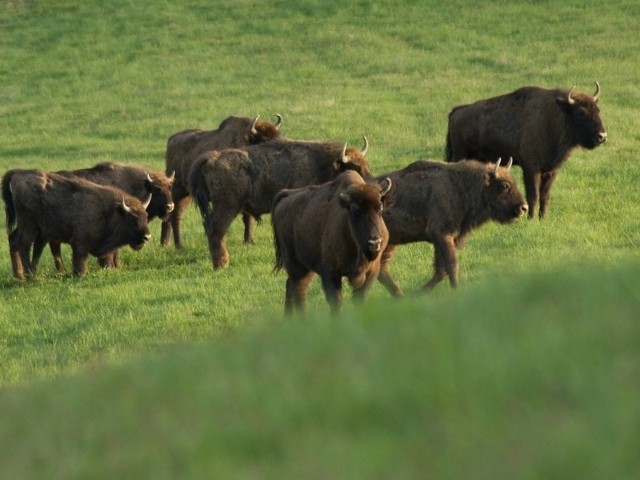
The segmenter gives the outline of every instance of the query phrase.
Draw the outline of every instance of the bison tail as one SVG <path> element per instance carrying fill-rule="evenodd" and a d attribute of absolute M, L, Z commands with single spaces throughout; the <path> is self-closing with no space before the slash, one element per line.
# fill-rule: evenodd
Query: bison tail
<path fill-rule="evenodd" d="M 2 197 L 4 201 L 5 205 L 6 224 L 8 232 L 12 231 L 16 223 L 16 217 L 15 206 L 13 201 L 13 197 L 10 184 L 12 176 L 12 172 L 7 172 L 2 179 L 2 184 L 1 188 L 2 192 Z"/>
<path fill-rule="evenodd" d="M 211 207 L 206 180 L 204 173 L 205 166 L 208 160 L 207 156 L 202 156 L 195 160 L 190 170 L 188 184 L 190 193 L 195 203 L 201 214 L 203 221 L 205 221 L 211 211 Z"/>

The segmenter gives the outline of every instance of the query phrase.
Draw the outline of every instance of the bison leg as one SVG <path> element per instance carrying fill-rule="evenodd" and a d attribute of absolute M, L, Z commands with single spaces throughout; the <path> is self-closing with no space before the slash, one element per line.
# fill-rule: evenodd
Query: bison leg
<path fill-rule="evenodd" d="M 17 229 L 9 234 L 9 246 L 13 272 L 15 277 L 20 280 L 24 280 L 25 276 L 24 267 L 20 250 L 20 233 Z"/>
<path fill-rule="evenodd" d="M 47 242 L 43 240 L 43 239 L 40 235 L 35 239 L 34 243 L 31 262 L 31 268 L 34 273 L 37 272 L 38 267 L 41 256 L 45 246 Z"/>
<path fill-rule="evenodd" d="M 545 217 L 550 197 L 550 190 L 553 183 L 556 177 L 557 171 L 545 172 L 547 173 L 542 174 L 541 180 L 540 193 L 540 199 L 539 218 L 542 219 Z"/>
<path fill-rule="evenodd" d="M 109 268 L 117 268 L 119 265 L 119 259 L 118 250 L 114 250 L 114 251 L 107 254 L 103 256 L 98 258 L 98 262 L 101 267 L 106 269 Z"/>
<path fill-rule="evenodd" d="M 342 289 L 342 280 L 340 276 L 326 275 L 322 275 L 322 285 L 325 297 L 331 308 L 333 314 L 337 313 L 342 307 L 343 302 Z"/>
<path fill-rule="evenodd" d="M 535 209 L 539 199 L 541 183 L 541 173 L 523 169 L 523 178 L 525 186 L 525 191 L 529 207 L 529 211 L 528 213 L 529 219 L 533 219 L 535 215 Z"/>
<path fill-rule="evenodd" d="M 162 222 L 161 237 L 161 245 L 168 246 L 171 234 L 172 232 L 176 249 L 181 249 L 184 247 L 181 236 L 180 226 L 184 212 L 190 203 L 190 197 L 186 197 L 181 197 L 178 199 L 174 198 L 174 210 L 171 212 L 169 222 Z"/>
<path fill-rule="evenodd" d="M 380 271 L 378 277 L 379 282 L 389 291 L 392 296 L 398 298 L 404 295 L 402 290 L 395 282 L 388 271 L 388 267 L 395 251 L 396 245 L 388 245 L 382 254 L 381 259 Z"/>
<path fill-rule="evenodd" d="M 58 242 L 49 242 L 50 250 L 54 260 L 55 267 L 58 273 L 64 273 L 65 269 L 61 254 L 61 244 Z"/>
<path fill-rule="evenodd" d="M 458 268 L 455 250 L 455 242 L 452 236 L 445 236 L 434 241 L 434 268 L 435 272 L 432 278 L 422 287 L 422 291 L 429 292 L 448 275 L 449 278 L 451 288 L 456 288 L 458 284 Z"/>
<path fill-rule="evenodd" d="M 296 309 L 300 312 L 304 312 L 306 307 L 306 293 L 308 286 L 314 275 L 312 272 L 308 272 L 300 276 L 289 275 L 286 284 L 285 307 L 285 313 L 290 316 Z"/>
<path fill-rule="evenodd" d="M 254 244 L 254 240 L 253 236 L 254 228 L 256 221 L 249 213 L 243 212 L 242 216 L 244 227 L 244 244 Z"/>
<path fill-rule="evenodd" d="M 226 233 L 233 220 L 240 212 L 238 209 L 226 207 L 220 204 L 208 215 L 205 228 L 208 239 L 210 253 L 214 269 L 225 268 L 229 263 L 229 254 L 226 245 Z"/>
<path fill-rule="evenodd" d="M 73 246 L 72 247 L 73 276 L 82 276 L 86 274 L 87 270 L 87 264 L 88 254 L 83 250 Z"/>

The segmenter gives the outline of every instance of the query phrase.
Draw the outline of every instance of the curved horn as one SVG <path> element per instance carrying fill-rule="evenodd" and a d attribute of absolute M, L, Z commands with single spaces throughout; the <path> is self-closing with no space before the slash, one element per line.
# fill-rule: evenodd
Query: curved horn
<path fill-rule="evenodd" d="M 147 172 L 146 176 L 146 180 L 150 183 L 153 184 L 153 181 L 149 173 Z"/>
<path fill-rule="evenodd" d="M 122 207 L 124 211 L 128 213 L 131 212 L 131 208 L 130 207 L 126 205 L 125 198 L 123 195 L 122 200 Z"/>
<path fill-rule="evenodd" d="M 341 163 L 349 163 L 350 161 L 346 155 L 347 143 L 345 143 L 341 153 L 341 160 L 340 158 Z"/>
<path fill-rule="evenodd" d="M 361 149 L 361 153 L 364 157 L 365 156 L 367 152 L 369 147 L 369 143 L 367 137 L 365 136 L 363 136 L 364 141 L 364 145 L 362 151 Z"/>
<path fill-rule="evenodd" d="M 497 178 L 498 176 L 498 170 L 501 164 L 501 157 L 499 157 L 495 165 L 494 174 Z"/>
<path fill-rule="evenodd" d="M 258 133 L 255 127 L 260 116 L 256 116 L 252 122 L 250 129 L 250 132 L 255 135 L 256 134 Z"/>
<path fill-rule="evenodd" d="M 149 194 L 145 201 L 143 202 L 143 206 L 145 210 L 146 210 L 150 203 L 151 202 L 152 194 Z"/>
<path fill-rule="evenodd" d="M 276 118 L 277 119 L 275 124 L 274 125 L 276 128 L 276 130 L 279 130 L 283 119 L 281 115 L 276 113 L 274 115 Z"/>
<path fill-rule="evenodd" d="M 595 80 L 596 90 L 592 98 L 594 102 L 598 102 L 598 101 L 600 94 L 600 86 L 598 82 L 596 81 Z"/>
<path fill-rule="evenodd" d="M 510 155 L 509 160 L 505 168 L 509 171 L 513 163 L 513 159 Z"/>
<path fill-rule="evenodd" d="M 390 178 L 389 177 L 385 177 L 382 182 L 382 183 L 379 184 L 380 193 L 381 197 L 382 197 L 387 194 L 390 190 L 392 186 L 392 182 Z"/>
<path fill-rule="evenodd" d="M 173 182 L 175 178 L 175 170 L 173 170 L 171 174 L 168 178 L 169 182 Z"/>
<path fill-rule="evenodd" d="M 575 103 L 575 101 L 571 96 L 572 93 L 575 88 L 575 84 L 569 91 L 567 95 L 567 103 L 570 105 L 574 105 Z"/>

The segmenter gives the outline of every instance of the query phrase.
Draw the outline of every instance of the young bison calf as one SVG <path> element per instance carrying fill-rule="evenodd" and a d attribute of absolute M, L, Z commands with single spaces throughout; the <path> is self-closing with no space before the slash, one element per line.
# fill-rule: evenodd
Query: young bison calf
<path fill-rule="evenodd" d="M 391 178 L 393 188 L 389 194 L 390 206 L 385 210 L 384 220 L 389 232 L 389 245 L 382 255 L 379 281 L 395 296 L 403 296 L 402 291 L 390 276 L 388 266 L 397 245 L 421 241 L 425 241 L 434 244 L 434 275 L 421 289 L 428 292 L 448 275 L 451 287 L 458 285 L 458 268 L 455 250 L 461 246 L 472 230 L 491 220 L 508 223 L 527 213 L 528 207 L 509 172 L 512 163 L 510 159 L 506 168 L 500 167 L 500 158 L 496 164 L 486 164 L 472 160 L 452 164 L 428 161 L 417 161 L 400 170 L 381 176 Z"/>
<path fill-rule="evenodd" d="M 272 214 L 276 260 L 274 271 L 278 271 L 284 267 L 289 275 L 286 284 L 285 313 L 292 313 L 294 309 L 304 310 L 306 290 L 315 273 L 320 275 L 325 296 L 334 313 L 342 306 L 342 277 L 347 277 L 355 298 L 363 299 L 371 285 L 377 277 L 380 267 L 380 253 L 387 247 L 388 233 L 382 217 L 384 197 L 391 187 L 390 179 L 382 179 L 375 185 L 366 184 L 360 175 L 352 171 L 347 171 L 331 182 L 320 185 L 281 191 L 275 198 Z"/>

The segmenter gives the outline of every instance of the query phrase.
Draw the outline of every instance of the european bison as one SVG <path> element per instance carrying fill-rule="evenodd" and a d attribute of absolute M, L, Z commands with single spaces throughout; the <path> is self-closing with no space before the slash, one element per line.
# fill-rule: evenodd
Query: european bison
<path fill-rule="evenodd" d="M 169 244 L 172 231 L 176 248 L 182 248 L 183 244 L 180 231 L 180 225 L 182 216 L 190 201 L 189 187 L 188 182 L 190 168 L 195 159 L 206 152 L 228 148 L 234 148 L 266 142 L 279 137 L 279 129 L 283 118 L 276 114 L 277 120 L 275 124 L 254 118 L 231 116 L 222 121 L 217 129 L 209 131 L 194 129 L 182 131 L 171 135 L 168 140 L 166 152 L 166 172 L 168 176 L 175 172 L 175 180 L 172 193 L 175 204 L 175 208 L 169 220 L 162 223 L 161 243 L 164 247 Z M 245 242 L 252 243 L 252 219 L 248 214 L 244 214 L 243 218 L 245 225 Z"/>
<path fill-rule="evenodd" d="M 59 171 L 54 173 L 67 177 L 78 177 L 101 185 L 112 186 L 118 188 L 140 200 L 144 200 L 151 194 L 151 201 L 147 208 L 147 212 L 149 221 L 157 217 L 164 221 L 168 220 L 170 214 L 174 208 L 171 191 L 173 182 L 173 176 L 167 177 L 164 172 L 158 171 L 140 166 L 109 162 L 102 162 L 90 168 L 67 171 Z M 119 263 L 118 251 L 116 250 L 98 259 L 101 266 L 106 267 L 117 267 Z M 64 272 L 64 267 L 60 251 L 60 244 L 53 241 L 50 245 L 56 267 L 59 272 Z M 34 246 L 34 257 L 32 261 L 32 268 L 37 269 L 38 261 L 44 245 L 37 242 Z"/>
<path fill-rule="evenodd" d="M 525 87 L 508 94 L 478 101 L 472 104 L 455 107 L 449 115 L 445 155 L 447 161 L 455 161 L 472 158 L 484 161 L 494 161 L 498 158 L 513 157 L 514 163 L 522 167 L 526 195 L 529 206 L 529 217 L 534 218 L 536 206 L 539 200 L 539 218 L 545 218 L 552 184 L 559 169 L 574 147 L 578 146 L 593 149 L 607 140 L 607 134 L 601 121 L 597 104 L 600 94 L 600 85 L 596 82 L 596 90 L 594 96 L 561 89 L 545 89 L 537 87 Z"/>
<path fill-rule="evenodd" d="M 113 187 L 101 186 L 82 179 L 65 177 L 36 170 L 15 170 L 7 171 L 2 180 L 2 194 L 5 206 L 10 252 L 14 275 L 21 280 L 25 278 L 25 272 L 33 273 L 30 257 L 30 250 L 35 241 L 70 243 L 72 250 L 74 275 L 84 275 L 87 270 L 87 258 L 89 254 L 101 257 L 124 245 L 129 245 L 134 249 L 140 249 L 150 237 L 146 208 L 150 200 L 143 202 Z"/>
<path fill-rule="evenodd" d="M 458 285 L 458 268 L 455 250 L 460 247 L 473 230 L 490 220 L 509 223 L 527 212 L 528 207 L 509 172 L 511 159 L 506 168 L 500 167 L 500 158 L 496 164 L 486 164 L 472 160 L 451 164 L 423 160 L 417 161 L 400 170 L 381 176 L 390 178 L 394 187 L 388 195 L 390 204 L 384 213 L 384 220 L 389 232 L 389 245 L 382 255 L 379 281 L 395 296 L 402 296 L 402 291 L 393 280 L 388 271 L 389 263 L 397 245 L 425 241 L 434 244 L 434 275 L 421 289 L 428 292 L 448 275 L 451 287 Z"/>
<path fill-rule="evenodd" d="M 342 306 L 342 277 L 347 277 L 355 298 L 363 299 L 378 274 L 380 267 L 380 253 L 387 247 L 388 233 L 382 217 L 384 197 L 391 187 L 391 182 L 388 178 L 380 181 L 375 186 L 366 183 L 356 172 L 347 171 L 331 182 L 320 185 L 291 190 L 283 190 L 275 197 L 272 215 L 276 260 L 274 272 L 284 268 L 288 275 L 286 283 L 285 312 L 292 313 L 295 309 L 304 310 L 307 287 L 316 273 L 321 277 L 323 290 L 334 313 Z"/>
<path fill-rule="evenodd" d="M 229 255 L 225 245 L 225 235 L 234 218 L 241 212 L 246 212 L 257 218 L 264 213 L 269 213 L 276 194 L 281 190 L 323 183 L 333 179 L 345 170 L 355 170 L 366 178 L 372 178 L 364 156 L 368 145 L 365 138 L 365 147 L 362 151 L 332 143 L 306 142 L 286 140 L 277 140 L 240 149 L 230 149 L 210 152 L 199 157 L 193 164 L 190 175 L 190 192 L 202 215 L 214 270 L 229 264 Z"/>

